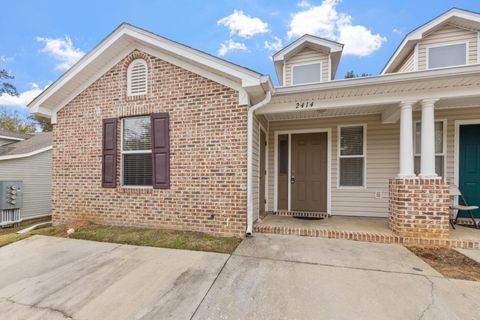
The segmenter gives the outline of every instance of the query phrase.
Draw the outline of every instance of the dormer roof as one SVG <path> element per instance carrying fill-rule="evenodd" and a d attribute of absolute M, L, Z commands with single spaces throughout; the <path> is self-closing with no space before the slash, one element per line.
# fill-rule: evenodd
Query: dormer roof
<path fill-rule="evenodd" d="M 323 53 L 330 54 L 331 62 L 331 77 L 333 80 L 337 69 L 343 49 L 343 44 L 330 40 L 308 34 L 305 34 L 273 55 L 273 59 L 277 76 L 281 85 L 283 85 L 283 66 L 286 60 L 293 56 L 305 48 L 309 48 Z"/>
<path fill-rule="evenodd" d="M 418 42 L 430 34 L 438 30 L 446 25 L 452 25 L 461 28 L 474 31 L 480 31 L 480 14 L 475 12 L 470 11 L 457 8 L 453 8 L 419 27 L 407 34 L 382 70 L 381 74 L 384 74 L 394 72 L 399 65 L 410 53 Z"/>

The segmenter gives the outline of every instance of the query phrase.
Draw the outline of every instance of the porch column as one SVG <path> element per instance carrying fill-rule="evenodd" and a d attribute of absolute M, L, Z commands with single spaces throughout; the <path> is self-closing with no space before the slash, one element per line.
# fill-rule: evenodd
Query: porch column
<path fill-rule="evenodd" d="M 400 171 L 397 178 L 408 178 L 415 177 L 414 168 L 413 145 L 413 137 L 412 114 L 412 108 L 416 101 L 404 101 L 400 103 L 401 112 L 400 117 Z"/>
<path fill-rule="evenodd" d="M 421 169 L 420 178 L 436 178 L 437 176 L 435 169 L 435 127 L 434 108 L 435 102 L 439 99 L 425 99 L 421 101 L 422 114 L 421 121 Z"/>

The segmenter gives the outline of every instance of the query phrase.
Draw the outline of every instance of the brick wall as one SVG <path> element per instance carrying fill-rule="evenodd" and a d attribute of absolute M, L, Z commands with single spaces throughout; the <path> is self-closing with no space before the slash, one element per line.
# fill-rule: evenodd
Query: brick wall
<path fill-rule="evenodd" d="M 53 222 L 57 224 L 86 219 L 102 224 L 200 231 L 218 235 L 244 235 L 246 223 L 246 180 L 247 174 L 246 129 L 247 107 L 238 105 L 238 93 L 231 89 L 139 51 L 135 51 L 114 67 L 72 101 L 58 113 L 57 123 L 54 127 L 53 158 Z M 170 112 L 171 186 L 168 190 L 138 188 L 128 189 L 120 187 L 120 165 L 117 166 L 117 189 L 101 188 L 102 119 L 107 118 L 149 114 L 155 112 Z M 147 61 L 149 69 L 148 93 L 146 97 L 126 98 L 126 73 L 129 62 L 140 56 Z M 120 149 L 120 132 L 118 132 L 118 145 Z M 120 151 L 118 151 L 118 164 L 120 164 Z"/>
<path fill-rule="evenodd" d="M 442 179 L 424 179 L 415 178 L 411 179 L 391 179 L 389 183 L 389 228 L 393 230 L 398 235 L 406 237 L 429 238 L 439 238 L 443 239 L 449 237 L 449 209 L 450 199 L 448 182 Z"/>

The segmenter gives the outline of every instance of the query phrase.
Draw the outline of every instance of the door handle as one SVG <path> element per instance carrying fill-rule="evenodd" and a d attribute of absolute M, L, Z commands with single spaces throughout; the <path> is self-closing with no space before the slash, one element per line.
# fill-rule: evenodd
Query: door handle
<path fill-rule="evenodd" d="M 291 184 L 295 184 L 295 180 L 296 181 L 294 176 L 291 176 Z"/>

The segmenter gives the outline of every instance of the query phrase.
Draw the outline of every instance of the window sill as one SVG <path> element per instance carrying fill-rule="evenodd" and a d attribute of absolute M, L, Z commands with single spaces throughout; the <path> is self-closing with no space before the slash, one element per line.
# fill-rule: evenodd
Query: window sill
<path fill-rule="evenodd" d="M 122 186 L 117 188 L 117 192 L 119 193 L 138 194 L 150 194 L 154 193 L 154 188 L 152 187 L 134 187 Z"/>

